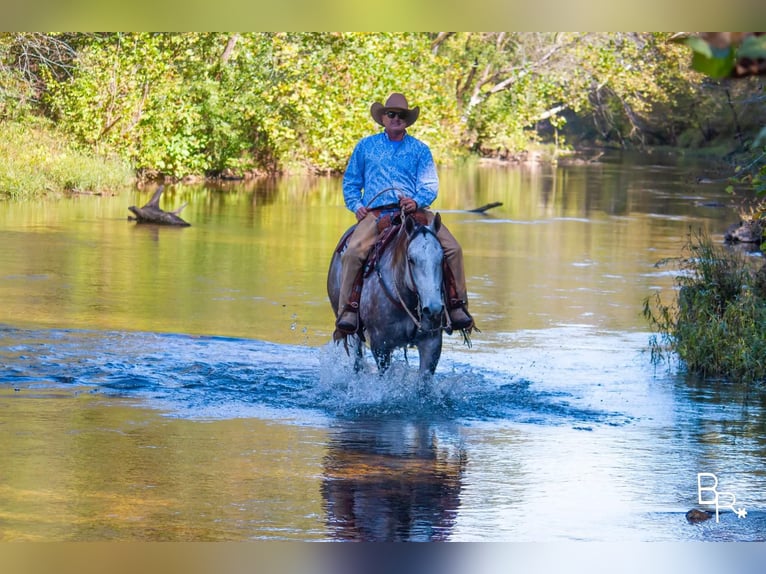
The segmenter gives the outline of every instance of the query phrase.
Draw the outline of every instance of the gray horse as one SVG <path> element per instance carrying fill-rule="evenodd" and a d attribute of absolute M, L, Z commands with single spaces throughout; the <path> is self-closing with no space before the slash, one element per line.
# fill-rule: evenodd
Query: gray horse
<path fill-rule="evenodd" d="M 366 338 L 381 374 L 390 366 L 392 352 L 398 348 L 417 347 L 420 359 L 419 373 L 423 377 L 434 373 L 441 354 L 444 323 L 443 251 L 436 235 L 441 225 L 440 215 L 436 214 L 428 225 L 419 224 L 411 217 L 405 217 L 394 238 L 377 260 L 375 267 L 365 279 L 359 303 L 359 317 L 360 331 L 347 337 L 355 351 L 355 367 L 358 371 L 363 366 L 364 342 Z M 334 312 L 337 318 L 342 251 L 336 249 L 331 260 L 327 283 L 328 294 Z"/>

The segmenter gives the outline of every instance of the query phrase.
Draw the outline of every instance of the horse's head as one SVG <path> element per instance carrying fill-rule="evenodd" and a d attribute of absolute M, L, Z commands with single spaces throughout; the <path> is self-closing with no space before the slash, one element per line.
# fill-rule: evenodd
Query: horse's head
<path fill-rule="evenodd" d="M 443 286 L 443 250 L 436 235 L 441 227 L 441 216 L 437 213 L 431 223 L 427 225 L 421 225 L 412 218 L 408 217 L 405 222 L 405 229 L 409 239 L 407 247 L 407 264 L 409 271 L 406 275 L 406 286 L 418 295 L 419 313 L 423 322 L 434 326 L 440 322 L 444 307 Z"/>

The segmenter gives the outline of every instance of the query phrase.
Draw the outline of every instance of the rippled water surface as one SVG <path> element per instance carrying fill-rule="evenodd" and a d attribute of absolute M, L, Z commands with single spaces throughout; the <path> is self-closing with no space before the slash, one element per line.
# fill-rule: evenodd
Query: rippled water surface
<path fill-rule="evenodd" d="M 765 432 L 763 395 L 733 383 L 695 381 L 673 365 L 653 366 L 647 349 L 650 333 L 640 313 L 643 298 L 656 291 L 672 298 L 673 268 L 655 267 L 658 260 L 679 255 L 689 229 L 702 228 L 719 237 L 736 215 L 723 189 L 692 184 L 700 168 L 668 158 L 615 158 L 598 165 L 527 169 L 467 168 L 444 171 L 437 210 L 464 247 L 472 311 L 481 329 L 469 349 L 457 336 L 448 337 L 434 380 L 424 387 L 416 379 L 417 351 L 399 352 L 390 371 L 378 376 L 370 359 L 366 372 L 355 374 L 343 349 L 331 343 L 332 317 L 323 287 L 329 253 L 352 217 L 341 207 L 339 180 L 298 178 L 219 188 L 180 186 L 168 189 L 162 205 L 168 210 L 186 202 L 187 229 L 144 227 L 126 221 L 127 206 L 145 202 L 152 191 L 0 205 L 0 540 L 285 540 L 624 541 L 764 540 Z M 719 491 L 733 493 L 746 518 L 724 509 L 718 519 L 691 526 L 685 511 L 699 506 L 697 474 L 715 473 Z M 492 201 L 504 203 L 484 216 L 465 211 Z"/>

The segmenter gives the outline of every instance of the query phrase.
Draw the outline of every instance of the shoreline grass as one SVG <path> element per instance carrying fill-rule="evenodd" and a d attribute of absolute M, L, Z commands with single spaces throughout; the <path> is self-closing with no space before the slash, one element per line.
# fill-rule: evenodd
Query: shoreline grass
<path fill-rule="evenodd" d="M 707 378 L 724 379 L 732 383 L 759 384 L 766 382 L 766 330 L 762 329 L 766 321 L 766 268 L 760 259 L 749 258 L 725 245 L 715 245 L 708 236 L 698 233 L 690 235 L 682 257 L 675 260 L 678 264 L 676 300 L 670 304 L 663 302 L 659 294 L 647 297 L 644 302 L 644 314 L 657 334 L 650 341 L 652 359 L 655 364 L 667 359 L 669 353 L 675 354 L 691 373 Z"/>
<path fill-rule="evenodd" d="M 21 122 L 0 121 L 0 199 L 21 199 L 74 191 L 100 193 L 117 190 L 131 184 L 135 179 L 133 171 L 125 161 L 117 158 L 104 158 L 83 150 L 73 144 L 62 134 L 57 132 L 50 122 L 38 119 Z"/>

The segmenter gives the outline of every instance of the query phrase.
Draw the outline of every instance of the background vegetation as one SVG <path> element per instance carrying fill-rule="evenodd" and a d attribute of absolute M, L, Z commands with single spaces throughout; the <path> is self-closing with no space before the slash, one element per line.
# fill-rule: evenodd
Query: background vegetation
<path fill-rule="evenodd" d="M 653 359 L 662 360 L 668 352 L 676 353 L 690 371 L 704 377 L 724 378 L 728 380 L 749 383 L 766 381 L 766 332 L 763 328 L 766 317 L 766 267 L 755 263 L 738 251 L 713 243 L 708 236 L 700 233 L 690 235 L 684 255 L 676 261 L 679 267 L 677 300 L 670 305 L 664 303 L 659 295 L 649 298 L 645 302 L 644 313 L 656 330 L 658 335 L 652 340 Z"/>
<path fill-rule="evenodd" d="M 133 172 L 127 162 L 115 157 L 103 157 L 89 153 L 62 135 L 56 133 L 49 121 L 37 119 L 23 123 L 0 122 L 0 156 L 2 163 L 0 170 L 0 197 L 18 198 L 45 195 L 62 191 L 97 193 L 115 189 L 130 184 L 134 179 Z"/>
<path fill-rule="evenodd" d="M 690 68 L 690 50 L 664 33 L 257 33 L 234 34 L 214 33 L 0 33 L 0 125 L 16 124 L 25 127 L 41 116 L 83 154 L 126 164 L 141 177 L 232 174 L 302 170 L 324 173 L 341 171 L 356 140 L 374 130 L 368 111 L 373 100 L 383 101 L 391 91 L 403 91 L 423 112 L 412 132 L 429 143 L 439 161 L 450 162 L 468 154 L 511 157 L 538 143 L 635 147 L 670 145 L 684 148 L 723 145 L 724 153 L 747 146 L 764 121 L 762 85 L 757 78 L 736 82 L 715 80 Z"/>

